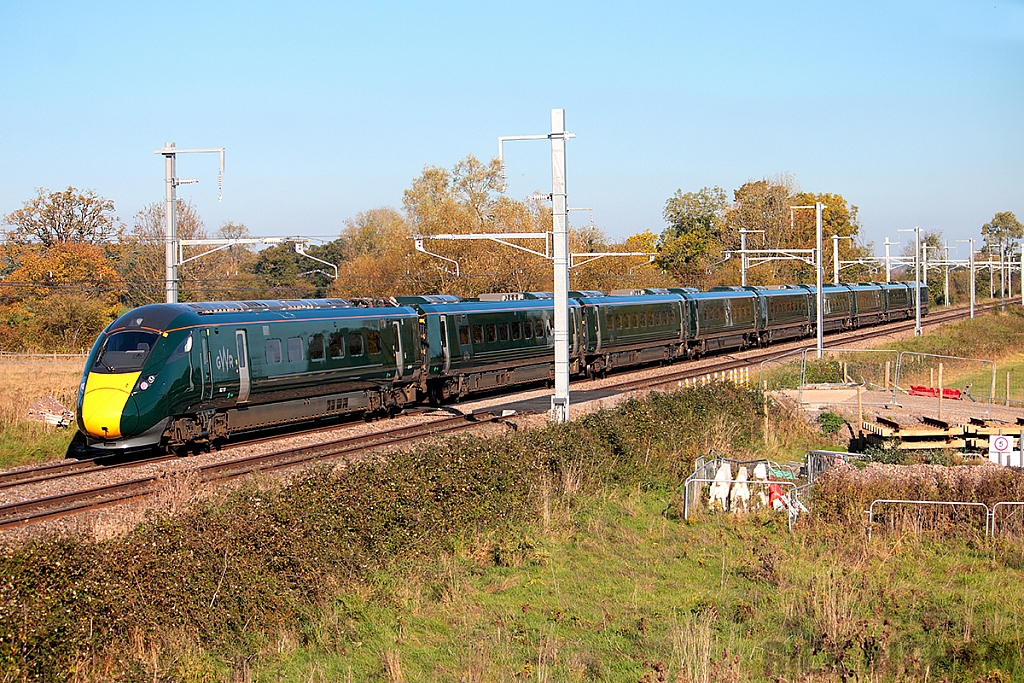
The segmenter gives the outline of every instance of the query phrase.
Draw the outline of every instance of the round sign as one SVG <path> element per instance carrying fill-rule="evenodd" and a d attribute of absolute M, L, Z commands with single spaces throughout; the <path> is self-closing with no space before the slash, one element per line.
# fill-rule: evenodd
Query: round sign
<path fill-rule="evenodd" d="M 996 435 L 991 438 L 991 450 L 1002 452 L 1012 451 L 1012 438 L 1005 435 Z"/>

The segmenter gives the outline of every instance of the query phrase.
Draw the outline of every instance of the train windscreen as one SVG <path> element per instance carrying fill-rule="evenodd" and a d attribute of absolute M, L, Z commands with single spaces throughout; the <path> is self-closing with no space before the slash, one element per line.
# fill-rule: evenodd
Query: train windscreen
<path fill-rule="evenodd" d="M 136 372 L 142 369 L 144 362 L 158 338 L 158 334 L 150 332 L 136 330 L 117 332 L 108 336 L 98 354 L 92 368 L 93 372 L 110 373 Z"/>

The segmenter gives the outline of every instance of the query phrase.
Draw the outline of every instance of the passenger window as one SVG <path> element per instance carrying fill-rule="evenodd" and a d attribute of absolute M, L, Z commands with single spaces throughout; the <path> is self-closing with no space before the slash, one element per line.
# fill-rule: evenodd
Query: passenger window
<path fill-rule="evenodd" d="M 483 344 L 484 338 L 483 333 L 483 329 L 482 325 L 473 325 L 472 328 L 473 344 Z"/>
<path fill-rule="evenodd" d="M 459 326 L 458 331 L 459 341 L 460 345 L 469 345 L 470 341 L 469 326 Z"/>
<path fill-rule="evenodd" d="M 363 354 L 363 338 L 361 332 L 350 332 L 348 336 L 348 352 L 350 356 L 359 356 Z"/>
<path fill-rule="evenodd" d="M 345 346 L 343 333 L 339 331 L 329 334 L 329 347 L 331 358 L 336 359 L 344 358 L 345 354 Z"/>
<path fill-rule="evenodd" d="M 622 317 L 621 314 L 616 314 L 615 317 L 615 323 L 614 327 L 617 329 L 621 329 L 623 325 L 622 321 Z"/>
<path fill-rule="evenodd" d="M 632 313 L 632 327 L 634 328 L 638 328 L 639 326 L 638 314 L 634 313 L 633 315 Z"/>
<path fill-rule="evenodd" d="M 496 343 L 497 339 L 496 327 L 495 324 L 487 324 L 485 327 L 486 335 L 486 339 L 488 343 Z"/>
<path fill-rule="evenodd" d="M 655 324 L 654 316 L 653 312 L 648 312 L 647 317 L 648 326 L 653 327 Z"/>
<path fill-rule="evenodd" d="M 521 339 L 522 335 L 522 330 L 520 322 L 513 322 L 511 325 L 511 336 L 512 340 L 517 340 Z"/>
<path fill-rule="evenodd" d="M 280 339 L 273 338 L 265 340 L 266 362 L 269 364 L 274 364 L 282 362 L 282 343 Z"/>
<path fill-rule="evenodd" d="M 647 318 L 645 314 L 641 314 L 639 315 L 640 323 L 640 327 L 644 328 L 647 327 Z"/>
<path fill-rule="evenodd" d="M 325 360 L 325 348 L 323 335 L 317 334 L 310 337 L 309 348 L 309 358 L 313 361 Z"/>
<path fill-rule="evenodd" d="M 544 336 L 544 326 L 543 322 L 538 320 L 535 324 L 535 337 L 540 338 Z"/>
<path fill-rule="evenodd" d="M 288 339 L 288 362 L 299 362 L 304 359 L 303 348 L 304 348 L 303 339 L 300 337 L 293 337 Z"/>
<path fill-rule="evenodd" d="M 507 323 L 501 323 L 498 327 L 498 332 L 499 340 L 503 342 L 509 341 L 510 336 L 509 327 Z"/>
<path fill-rule="evenodd" d="M 610 331 L 614 329 L 614 316 L 610 313 L 606 315 L 606 326 L 608 329 Z"/>
<path fill-rule="evenodd" d="M 382 350 L 380 333 L 377 331 L 370 331 L 367 335 L 367 350 L 369 354 L 374 355 L 380 354 Z"/>
<path fill-rule="evenodd" d="M 527 321 L 523 325 L 523 331 L 525 339 L 531 339 L 533 336 L 533 324 Z"/>

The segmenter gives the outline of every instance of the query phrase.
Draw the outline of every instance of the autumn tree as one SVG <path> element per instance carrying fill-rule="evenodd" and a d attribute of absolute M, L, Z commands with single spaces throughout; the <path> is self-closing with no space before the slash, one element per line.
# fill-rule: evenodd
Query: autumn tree
<path fill-rule="evenodd" d="M 123 230 L 123 225 L 116 215 L 113 201 L 96 194 L 94 190 L 79 190 L 70 186 L 64 191 L 51 191 L 45 188 L 36 188 L 37 196 L 24 202 L 22 207 L 4 216 L 4 220 L 12 228 L 4 232 L 7 241 L 21 244 L 36 242 L 47 248 L 57 243 L 77 243 L 98 244 L 120 236 Z"/>
<path fill-rule="evenodd" d="M 813 206 L 817 203 L 822 203 L 822 232 L 823 266 L 826 273 L 830 273 L 833 247 L 833 234 L 840 237 L 837 243 L 840 261 L 848 261 L 872 256 L 870 245 L 858 244 L 860 225 L 858 218 L 858 207 L 848 202 L 841 194 L 800 192 L 792 198 L 793 206 Z M 792 240 L 789 245 L 794 248 L 814 246 L 816 235 L 816 216 L 813 210 L 794 211 L 792 222 Z M 856 281 L 866 279 L 870 272 L 868 266 L 851 266 L 841 273 L 841 281 Z M 808 283 L 814 279 L 813 267 L 806 266 L 799 269 L 801 275 Z M 831 281 L 831 277 L 825 277 L 826 281 Z"/>
<path fill-rule="evenodd" d="M 782 175 L 746 183 L 734 191 L 734 201 L 726 216 L 727 228 L 722 241 L 727 249 L 736 249 L 739 244 L 740 230 L 761 231 L 748 239 L 748 248 L 782 249 L 789 248 L 809 248 L 813 244 L 802 239 L 799 232 L 791 229 L 791 207 L 795 205 L 796 182 L 791 175 Z M 777 284 L 783 279 L 793 279 L 795 270 L 793 261 L 774 260 L 748 272 L 748 281 L 752 284 Z"/>
<path fill-rule="evenodd" d="M 0 299 L 0 327 L 6 328 L 5 347 L 23 350 L 62 351 L 79 352 L 91 345 L 99 333 L 120 311 L 119 299 L 123 286 L 118 273 L 100 246 L 78 242 L 57 242 L 46 248 L 23 249 L 18 258 L 18 264 L 4 280 L 3 295 Z"/>
<path fill-rule="evenodd" d="M 702 286 L 706 285 L 706 270 L 711 263 L 722 259 L 723 239 L 726 226 L 725 218 L 729 203 L 725 191 L 717 186 L 703 188 L 696 192 L 683 193 L 680 189 L 666 202 L 663 215 L 668 225 L 662 233 L 658 243 L 658 266 L 672 274 L 678 283 Z"/>
<path fill-rule="evenodd" d="M 546 213 L 504 196 L 505 184 L 497 158 L 486 164 L 469 155 L 450 170 L 428 166 L 403 195 L 403 209 L 413 234 L 417 235 L 540 232 L 549 228 L 542 224 Z M 551 281 L 550 275 L 545 276 L 544 260 L 514 248 L 483 241 L 428 242 L 430 250 L 459 263 L 460 277 L 455 276 L 453 263 L 437 259 L 412 261 L 413 266 L 423 263 L 424 269 L 416 271 L 428 291 L 439 291 L 469 296 L 492 291 L 522 291 L 537 288 Z M 520 243 L 537 248 L 537 244 Z"/>
<path fill-rule="evenodd" d="M 119 267 L 127 284 L 125 305 L 132 306 L 164 301 L 166 292 L 165 215 L 165 206 L 163 202 L 153 202 L 135 214 L 133 225 L 123 244 Z M 185 301 L 205 299 L 205 282 L 211 273 L 211 265 L 199 259 L 179 268 L 179 299 Z M 178 198 L 175 211 L 178 239 L 205 239 L 207 235 L 203 221 L 194 205 Z"/>
<path fill-rule="evenodd" d="M 363 212 L 347 220 L 339 239 L 329 245 L 336 245 L 338 250 L 339 279 L 330 290 L 333 295 L 348 297 L 379 297 L 385 294 L 391 295 L 421 293 L 421 288 L 430 286 L 418 281 L 418 271 L 428 266 L 425 256 L 415 251 L 412 239 L 413 228 L 400 212 L 390 207 L 380 207 Z"/>
<path fill-rule="evenodd" d="M 570 288 L 577 290 L 597 290 L 608 292 L 618 289 L 633 289 L 651 287 L 677 286 L 677 281 L 669 275 L 664 274 L 661 268 L 655 264 L 649 262 L 649 257 L 639 256 L 608 256 L 586 263 L 586 256 L 578 256 L 576 261 L 580 264 L 570 272 Z M 633 235 L 620 242 L 612 242 L 603 244 L 601 249 L 592 250 L 612 253 L 638 253 L 655 254 L 660 236 L 650 231 L 644 231 Z M 577 249 L 574 245 L 572 252 L 579 254 L 588 251 Z"/>

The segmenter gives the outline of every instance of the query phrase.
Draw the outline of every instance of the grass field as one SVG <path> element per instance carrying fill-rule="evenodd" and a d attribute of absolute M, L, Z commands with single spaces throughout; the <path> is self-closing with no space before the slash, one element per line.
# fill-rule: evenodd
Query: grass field
<path fill-rule="evenodd" d="M 346 681 L 688 681 L 1019 681 L 1024 644 L 1019 615 L 1024 598 L 1015 588 L 1024 572 L 994 559 L 998 554 L 963 539 L 938 542 L 910 534 L 868 542 L 826 527 L 805 526 L 791 537 L 782 518 L 718 516 L 690 525 L 664 517 L 668 491 L 618 492 L 591 501 L 572 524 L 527 538 L 505 552 L 482 555 L 471 547 L 405 574 L 384 574 L 364 592 L 346 593 L 321 606 L 302 631 L 278 632 L 276 661 L 252 671 L 252 680 L 269 682 Z M 227 676 L 227 668 L 210 667 L 204 674 Z"/>
<path fill-rule="evenodd" d="M 83 359 L 39 358 L 26 359 L 0 357 L 0 430 L 0 467 L 9 467 L 63 457 L 73 434 L 73 428 L 58 429 L 27 420 L 26 416 L 32 403 L 43 397 L 52 396 L 70 410 L 74 410 L 78 387 L 81 380 Z"/>

